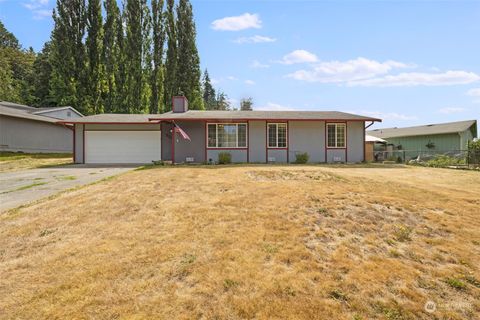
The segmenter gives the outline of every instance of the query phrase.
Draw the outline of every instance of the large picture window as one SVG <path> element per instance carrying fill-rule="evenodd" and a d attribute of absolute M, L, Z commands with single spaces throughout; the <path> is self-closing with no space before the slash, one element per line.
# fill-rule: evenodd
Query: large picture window
<path fill-rule="evenodd" d="M 267 131 L 268 135 L 267 139 L 268 141 L 268 147 L 271 148 L 286 148 L 287 146 L 287 124 L 285 123 L 268 123 Z"/>
<path fill-rule="evenodd" d="M 328 123 L 327 126 L 327 147 L 330 148 L 345 148 L 346 144 L 346 124 L 344 123 Z"/>
<path fill-rule="evenodd" d="M 207 140 L 209 148 L 247 148 L 247 124 L 245 123 L 232 124 L 228 123 L 209 123 L 207 126 Z"/>

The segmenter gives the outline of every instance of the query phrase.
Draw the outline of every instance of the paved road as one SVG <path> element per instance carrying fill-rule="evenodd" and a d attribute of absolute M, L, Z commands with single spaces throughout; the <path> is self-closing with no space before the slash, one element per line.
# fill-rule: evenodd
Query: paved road
<path fill-rule="evenodd" d="M 122 173 L 135 168 L 135 166 L 104 166 L 74 165 L 45 168 L 32 169 L 13 172 L 0 173 L 0 212 L 55 194 L 61 191 L 82 185 L 94 182 L 104 178 Z"/>

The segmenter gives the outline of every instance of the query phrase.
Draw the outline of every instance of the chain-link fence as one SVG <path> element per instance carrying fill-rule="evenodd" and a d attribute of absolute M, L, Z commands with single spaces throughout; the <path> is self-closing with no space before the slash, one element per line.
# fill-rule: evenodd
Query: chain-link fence
<path fill-rule="evenodd" d="M 476 168 L 480 167 L 480 150 L 390 150 L 384 151 L 374 150 L 374 162 L 383 162 L 387 161 L 391 162 L 412 164 L 435 167 L 463 167 Z"/>

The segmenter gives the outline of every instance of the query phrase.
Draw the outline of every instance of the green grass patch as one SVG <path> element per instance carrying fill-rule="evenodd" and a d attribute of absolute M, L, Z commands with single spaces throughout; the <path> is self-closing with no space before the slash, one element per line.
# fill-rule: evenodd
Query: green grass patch
<path fill-rule="evenodd" d="M 26 190 L 34 187 L 44 185 L 48 183 L 46 182 L 36 182 L 31 184 L 19 187 L 15 189 L 9 190 L 1 193 L 4 194 L 19 191 Z"/>
<path fill-rule="evenodd" d="M 74 176 L 59 176 L 55 178 L 58 180 L 67 180 L 65 181 L 71 180 L 75 180 L 78 178 Z"/>

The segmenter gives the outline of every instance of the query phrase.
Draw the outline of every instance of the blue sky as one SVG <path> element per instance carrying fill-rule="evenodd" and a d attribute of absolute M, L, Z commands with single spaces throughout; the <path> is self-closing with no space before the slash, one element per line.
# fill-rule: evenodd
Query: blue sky
<path fill-rule="evenodd" d="M 480 118 L 480 1 L 289 1 L 285 0 L 237 1 L 218 1 L 192 0 L 197 27 L 197 40 L 203 69 L 207 68 L 217 87 L 227 93 L 235 106 L 242 97 L 252 96 L 256 109 L 291 110 L 337 110 L 381 117 L 384 121 L 374 127 L 402 126 Z M 24 46 L 39 50 L 49 38 L 53 22 L 50 16 L 55 0 L 0 0 L 0 17 L 10 31 L 16 35 Z"/>

